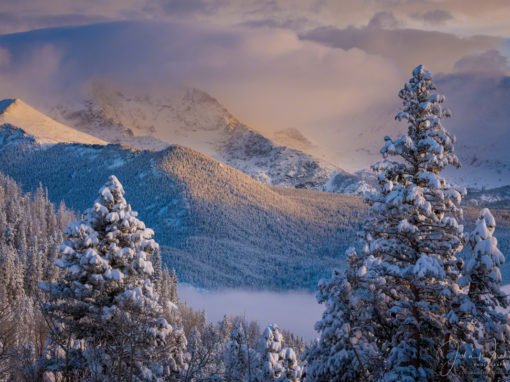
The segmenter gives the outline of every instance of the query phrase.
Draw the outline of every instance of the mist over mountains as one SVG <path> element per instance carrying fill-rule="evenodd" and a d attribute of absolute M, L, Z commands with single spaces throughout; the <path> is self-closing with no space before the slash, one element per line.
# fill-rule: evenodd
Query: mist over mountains
<path fill-rule="evenodd" d="M 77 211 L 84 211 L 95 197 L 95 191 L 112 172 L 123 182 L 128 200 L 150 228 L 154 228 L 165 261 L 177 270 L 181 280 L 197 286 L 209 288 L 228 287 L 243 287 L 253 289 L 314 289 L 320 278 L 327 276 L 332 268 L 343 266 L 346 247 L 357 244 L 356 236 L 367 207 L 359 197 L 336 193 L 328 193 L 291 187 L 285 188 L 266 185 L 224 163 L 184 146 L 170 145 L 161 150 L 144 150 L 121 144 L 108 144 L 84 133 L 55 122 L 19 100 L 1 102 L 5 107 L 0 117 L 4 123 L 0 129 L 0 171 L 14 178 L 27 191 L 35 190 L 40 184 L 47 188 L 50 199 L 58 204 L 61 200 Z M 507 212 L 497 212 L 499 244 L 503 250 L 508 247 L 510 221 Z M 38 129 L 37 116 L 51 125 L 51 129 Z M 471 225 L 475 215 L 474 209 L 467 209 L 466 214 Z M 30 133 L 16 126 L 29 121 Z"/>
<path fill-rule="evenodd" d="M 97 81 L 92 84 L 88 97 L 82 101 L 72 104 L 59 104 L 50 112 L 57 119 L 81 131 L 92 134 L 111 143 L 125 143 L 141 149 L 159 150 L 171 144 L 178 144 L 195 149 L 240 170 L 265 184 L 286 187 L 315 189 L 323 191 L 359 194 L 369 191 L 370 187 L 355 176 L 330 163 L 299 150 L 279 144 L 236 119 L 229 111 L 210 95 L 200 90 L 192 88 L 170 88 L 165 96 L 158 96 L 125 90 L 110 83 Z M 288 131 L 284 136 L 279 135 L 281 141 L 306 142 L 306 138 L 299 134 L 289 135 Z"/>
<path fill-rule="evenodd" d="M 326 275 L 330 268 L 341 265 L 347 242 L 353 242 L 363 209 L 361 200 L 352 196 L 266 186 L 233 168 L 188 148 L 172 145 L 161 151 L 139 150 L 128 146 L 72 143 L 41 144 L 39 138 L 9 124 L 4 124 L 1 129 L 0 144 L 0 171 L 14 178 L 27 190 L 35 189 L 41 183 L 47 188 L 51 199 L 57 201 L 63 200 L 76 211 L 83 211 L 95 197 L 94 192 L 112 172 L 123 181 L 129 200 L 150 227 L 155 229 L 165 260 L 177 269 L 182 280 L 204 287 L 241 286 L 252 288 L 313 288 L 320 277 Z M 92 190 L 89 195 L 82 190 Z"/>
<path fill-rule="evenodd" d="M 128 21 L 73 27 L 53 28 L 0 36 L 0 75 L 3 85 L 0 96 L 19 97 L 48 114 L 64 103 L 81 103 L 90 96 L 91 83 L 104 80 L 128 91 L 121 91 L 127 97 L 150 95 L 151 102 L 172 97 L 176 89 L 198 89 L 219 100 L 220 107 L 242 125 L 272 140 L 282 136 L 281 132 L 297 130 L 310 144 L 301 144 L 298 149 L 335 167 L 352 173 L 366 168 L 379 158 L 379 149 L 385 135 L 398 136 L 405 132 L 406 126 L 393 121 L 399 102 L 396 95 L 411 68 L 404 68 L 395 64 L 405 57 L 397 46 L 380 57 L 380 52 L 371 48 L 379 35 L 394 36 L 409 46 L 404 30 L 385 31 L 386 24 L 376 24 L 356 29 L 342 29 L 329 34 L 299 33 L 279 28 L 237 26 L 232 29 L 181 22 L 156 22 Z M 452 109 L 453 118 L 444 123 L 457 137 L 456 150 L 464 165 L 461 170 L 447 173 L 450 180 L 465 186 L 479 189 L 506 186 L 510 175 L 510 163 L 505 144 L 509 137 L 507 102 L 510 98 L 506 58 L 497 49 L 505 40 L 490 37 L 462 39 L 439 33 L 412 31 L 423 41 L 428 41 L 438 49 L 438 55 L 422 57 L 425 65 L 436 71 L 439 91 L 447 97 L 446 106 Z M 143 107 L 148 113 L 147 103 L 123 103 L 123 111 Z M 191 146 L 219 159 L 208 147 Z M 342 42 L 354 33 L 361 37 L 346 45 Z M 158 146 L 158 141 L 147 137 L 146 146 Z M 348 76 L 354 69 L 364 72 L 363 76 Z M 447 61 L 438 60 L 441 52 L 449 52 Z M 238 157 L 232 156 L 230 163 L 239 169 Z M 293 147 L 290 139 L 284 139 L 283 146 Z M 105 100 L 98 98 L 95 103 L 105 107 Z M 203 143 L 212 138 L 203 132 Z M 417 49 L 410 48 L 409 55 L 417 54 Z M 205 122 L 209 116 L 203 114 L 199 117 Z M 313 66 L 315 71 L 304 70 Z"/>

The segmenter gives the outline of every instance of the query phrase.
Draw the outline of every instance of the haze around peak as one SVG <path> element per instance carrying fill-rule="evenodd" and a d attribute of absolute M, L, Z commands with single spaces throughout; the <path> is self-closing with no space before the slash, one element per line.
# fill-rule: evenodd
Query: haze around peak
<path fill-rule="evenodd" d="M 366 7 L 347 3 L 322 1 L 308 5 L 299 1 L 291 8 L 286 1 L 266 2 L 181 2 L 134 1 L 129 3 L 105 2 L 102 14 L 94 5 L 77 17 L 81 2 L 59 1 L 29 9 L 25 1 L 0 6 L 0 15 L 9 15 L 19 23 L 4 23 L 3 32 L 25 32 L 0 36 L 0 77 L 2 98 L 20 97 L 43 111 L 63 99 L 82 98 L 84 90 L 92 80 L 106 80 L 143 90 L 147 93 L 163 93 L 176 86 L 199 88 L 211 94 L 240 121 L 270 136 L 294 128 L 313 144 L 307 150 L 350 171 L 361 170 L 380 157 L 378 153 L 384 135 L 402 135 L 407 126 L 395 122 L 393 118 L 400 105 L 396 95 L 416 64 L 423 64 L 433 71 L 440 93 L 447 95 L 446 106 L 451 108 L 454 118 L 445 122 L 458 139 L 458 151 L 465 164 L 476 163 L 493 168 L 495 185 L 503 185 L 507 172 L 498 177 L 495 169 L 497 161 L 510 166 L 504 143 L 510 134 L 510 112 L 506 106 L 510 97 L 507 37 L 510 33 L 502 16 L 510 12 L 503 2 L 431 2 L 417 8 L 412 1 L 368 3 Z M 473 141 L 483 153 L 473 158 Z"/>

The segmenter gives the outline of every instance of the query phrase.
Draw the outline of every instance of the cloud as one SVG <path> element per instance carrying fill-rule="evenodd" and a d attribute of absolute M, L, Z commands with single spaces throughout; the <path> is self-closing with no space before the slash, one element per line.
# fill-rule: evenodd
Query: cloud
<path fill-rule="evenodd" d="M 400 77 L 393 64 L 384 58 L 369 54 L 359 49 L 344 50 L 301 39 L 292 31 L 277 29 L 218 28 L 186 23 L 123 22 L 71 28 L 64 30 L 44 30 L 25 34 L 0 37 L 0 45 L 10 49 L 14 66 L 21 63 L 26 52 L 34 51 L 43 41 L 61 51 L 58 76 L 48 78 L 48 87 L 78 91 L 91 78 L 100 77 L 153 90 L 179 83 L 204 89 L 217 97 L 242 120 L 262 130 L 279 130 L 290 127 L 307 128 L 315 126 L 319 135 L 323 120 L 337 120 L 339 116 L 361 112 L 369 104 L 376 104 L 386 97 L 389 88 L 395 90 Z M 34 99 L 41 88 L 29 96 Z M 29 81 L 22 86 L 31 86 Z"/>
<path fill-rule="evenodd" d="M 74 26 L 94 23 L 111 21 L 113 19 L 99 15 L 73 14 L 41 15 L 18 15 L 7 12 L 0 12 L 0 33 L 6 33 L 23 31 L 35 28 L 56 27 L 73 25 Z"/>
<path fill-rule="evenodd" d="M 395 18 L 394 14 L 390 11 L 381 11 L 374 14 L 374 15 L 370 20 L 367 26 L 368 28 L 385 29 L 393 29 L 398 27 L 401 23 Z"/>
<path fill-rule="evenodd" d="M 291 25 L 299 31 L 313 27 L 328 26 L 339 28 L 366 25 L 377 14 L 381 17 L 391 14 L 398 20 L 405 21 L 408 27 L 432 28 L 438 31 L 460 33 L 464 35 L 489 34 L 496 36 L 510 34 L 510 26 L 507 21 L 510 13 L 510 3 L 499 0 L 486 0 L 482 3 L 478 0 L 421 1 L 411 0 L 381 0 L 376 2 L 372 0 L 360 0 L 355 2 L 347 0 L 216 0 L 48 0 L 35 2 L 32 0 L 0 1 L 0 11 L 4 16 L 0 28 L 0 33 L 11 33 L 40 28 L 68 25 L 83 25 L 87 23 L 106 21 L 149 20 L 165 21 L 182 19 L 191 20 L 199 20 L 208 24 L 229 26 L 253 22 L 272 22 L 279 25 Z M 293 23 L 292 20 L 302 20 L 304 23 Z M 449 14 L 454 18 L 446 20 Z"/>
<path fill-rule="evenodd" d="M 507 105 L 510 95 L 510 77 L 497 72 L 470 72 L 454 73 L 437 77 L 438 90 L 447 97 L 446 104 L 453 112 L 453 117 L 445 123 L 458 137 L 457 148 L 461 152 L 464 145 L 468 150 L 464 151 L 473 154 L 484 154 L 492 159 L 509 157 L 509 154 L 501 155 L 507 151 L 507 143 L 510 138 L 510 111 Z"/>
<path fill-rule="evenodd" d="M 162 93 L 176 85 L 192 86 L 209 92 L 242 121 L 267 134 L 290 128 L 296 128 L 317 145 L 312 153 L 325 158 L 348 170 L 365 168 L 379 158 L 378 150 L 385 135 L 401 135 L 405 130 L 405 125 L 396 123 L 393 118 L 401 103 L 396 94 L 417 64 L 424 63 L 439 80 L 440 89 L 447 97 L 455 116 L 448 124 L 459 137 L 459 146 L 467 150 L 466 141 L 472 140 L 478 126 L 486 119 L 491 121 L 486 137 L 492 137 L 510 118 L 506 102 L 508 95 L 505 86 L 506 61 L 498 49 L 503 39 L 488 37 L 460 37 L 445 33 L 408 29 L 382 29 L 378 27 L 317 28 L 307 33 L 298 34 L 292 30 L 264 25 L 227 27 L 207 25 L 200 21 L 178 22 L 139 21 L 107 23 L 75 27 L 41 30 L 20 34 L 0 36 L 0 76 L 2 97 L 20 96 L 36 106 L 62 99 L 82 96 L 81 91 L 91 79 L 105 79 L 148 92 Z M 471 97 L 473 93 L 480 98 L 478 110 Z M 476 109 L 480 116 L 472 116 Z"/>
<path fill-rule="evenodd" d="M 288 29 L 292 31 L 299 30 L 305 28 L 309 24 L 310 20 L 306 18 L 303 17 L 299 18 L 291 18 L 280 20 L 264 19 L 266 20 L 254 20 L 242 22 L 237 26 L 252 28 L 259 28 L 282 29 Z"/>
<path fill-rule="evenodd" d="M 56 99 L 54 94 L 62 89 L 57 82 L 56 76 L 58 75 L 61 61 L 61 53 L 54 45 L 43 43 L 27 51 L 12 53 L 6 48 L 0 46 L 0 82 L 2 86 L 0 93 L 4 98 L 12 98 L 17 97 L 27 99 L 34 95 L 39 99 Z"/>
<path fill-rule="evenodd" d="M 418 64 L 424 64 L 435 72 L 450 72 L 457 61 L 466 55 L 481 50 L 496 49 L 503 43 L 503 39 L 494 37 L 478 36 L 462 38 L 451 34 L 413 29 L 400 29 L 390 30 L 373 28 L 367 26 L 358 28 L 352 27 L 342 29 L 331 27 L 321 27 L 299 35 L 304 39 L 321 43 L 333 47 L 344 49 L 358 48 L 370 54 L 378 55 L 389 58 L 403 71 L 408 72 Z"/>
<path fill-rule="evenodd" d="M 510 98 L 510 77 L 494 72 L 464 72 L 451 74 L 444 76 L 438 76 L 436 81 L 440 92 L 446 95 L 446 106 L 452 110 L 453 117 L 443 123 L 451 132 L 457 136 L 456 151 L 464 167 L 457 171 L 449 170 L 448 174 L 456 178 L 471 187 L 479 187 L 485 183 L 493 187 L 507 185 L 510 172 L 510 154 L 508 150 L 508 142 L 510 138 L 510 111 L 507 105 Z"/>
<path fill-rule="evenodd" d="M 433 25 L 439 25 L 443 24 L 448 21 L 454 19 L 453 15 L 449 11 L 438 9 L 433 10 L 422 13 L 415 13 L 411 16 L 418 20 L 420 20 Z"/>
<path fill-rule="evenodd" d="M 10 54 L 8 50 L 4 48 L 0 47 L 0 68 L 5 68 L 9 66 L 10 60 Z"/>
<path fill-rule="evenodd" d="M 455 63 L 454 68 L 456 72 L 482 72 L 503 74 L 509 71 L 508 59 L 497 50 L 493 49 L 483 52 L 465 56 Z"/>
<path fill-rule="evenodd" d="M 187 285 L 179 285 L 179 297 L 193 308 L 205 311 L 209 322 L 219 322 L 225 314 L 240 315 L 251 321 L 257 321 L 263 329 L 269 324 L 276 323 L 281 329 L 286 329 L 308 341 L 315 339 L 318 335 L 314 328 L 314 324 L 320 319 L 324 307 L 318 304 L 313 294 L 304 292 L 253 292 L 234 290 L 212 291 L 201 291 Z"/>
<path fill-rule="evenodd" d="M 202 0 L 149 0 L 147 4 L 143 9 L 153 14 L 156 11 L 162 11 L 164 14 L 174 16 L 186 16 L 200 14 L 198 15 L 207 14 L 215 14 L 221 9 L 229 4 L 229 0 L 218 0 L 214 1 Z"/>

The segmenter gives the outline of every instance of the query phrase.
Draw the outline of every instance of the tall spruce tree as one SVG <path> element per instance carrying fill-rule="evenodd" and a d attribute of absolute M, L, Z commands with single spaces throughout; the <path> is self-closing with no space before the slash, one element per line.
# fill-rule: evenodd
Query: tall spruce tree
<path fill-rule="evenodd" d="M 69 354 L 74 354 L 75 362 L 80 361 L 80 366 L 94 378 L 102 380 L 150 381 L 160 378 L 175 378 L 186 366 L 185 348 L 186 340 L 182 330 L 169 324 L 163 317 L 163 311 L 151 281 L 154 270 L 150 259 L 158 245 L 152 238 L 154 231 L 147 229 L 124 199 L 124 190 L 116 177 L 112 176 L 99 193 L 99 197 L 92 208 L 84 213 L 82 220 L 71 224 L 66 232 L 67 238 L 61 249 L 61 256 L 55 263 L 67 272 L 56 284 L 42 284 L 43 288 L 50 291 L 51 301 L 43 307 L 48 321 L 53 323 L 51 336 L 64 351 L 66 357 L 65 368 L 61 367 L 63 361 L 53 363 L 65 373 L 69 372 Z M 67 344 L 61 339 L 67 339 Z"/>
<path fill-rule="evenodd" d="M 398 95 L 403 100 L 403 109 L 395 119 L 408 121 L 408 134 L 396 140 L 385 137 L 386 143 L 381 150 L 384 160 L 373 167 L 378 172 L 379 192 L 369 199 L 370 215 L 364 229 L 369 255 L 381 260 L 374 269 L 379 279 L 377 292 L 381 299 L 388 302 L 386 317 L 393 322 L 394 330 L 385 363 L 384 379 L 390 381 L 412 380 L 455 379 L 456 366 L 470 359 L 458 357 L 459 348 L 463 348 L 462 331 L 452 311 L 452 305 L 460 292 L 458 283 L 462 262 L 457 256 L 464 245 L 463 226 L 458 223 L 463 217 L 460 202 L 466 190 L 453 188 L 439 175 L 447 165 L 459 167 L 459 162 L 454 153 L 455 138 L 442 126 L 441 119 L 451 116 L 449 111 L 441 107 L 445 97 L 434 93 L 436 89 L 429 71 L 420 65 L 413 72 L 413 76 Z"/>
<path fill-rule="evenodd" d="M 262 337 L 259 342 L 260 365 L 258 369 L 257 381 L 263 382 L 276 380 L 280 376 L 283 371 L 283 367 L 279 361 L 279 353 L 282 348 L 283 337 L 277 325 L 275 324 L 271 324 L 265 329 Z"/>
<path fill-rule="evenodd" d="M 289 347 L 285 347 L 280 351 L 279 355 L 280 363 L 283 367 L 283 371 L 280 376 L 277 380 L 279 382 L 300 382 L 302 375 L 302 368 L 296 355 L 295 351 Z"/>
<path fill-rule="evenodd" d="M 295 353 L 293 349 L 287 347 L 283 348 L 283 344 L 284 338 L 279 328 L 276 324 L 272 324 L 265 329 L 262 337 L 259 342 L 259 365 L 255 376 L 255 380 L 261 382 L 269 382 L 273 381 L 284 382 L 300 382 L 302 374 L 302 369 L 298 361 Z"/>
<path fill-rule="evenodd" d="M 461 166 L 454 152 L 455 138 L 442 126 L 441 119 L 450 116 L 449 110 L 441 108 L 445 98 L 436 93 L 430 72 L 420 65 L 413 70 L 412 77 L 399 93 L 404 107 L 395 119 L 408 121 L 408 133 L 395 141 L 385 136 L 385 144 L 381 150 L 384 159 L 373 166 L 378 175 L 378 191 L 366 199 L 371 209 L 363 228 L 362 237 L 365 243 L 362 253 L 355 261 L 351 261 L 346 276 L 337 275 L 329 282 L 337 285 L 323 301 L 329 301 L 325 311 L 334 315 L 325 315 L 318 325 L 321 335 L 316 356 L 310 358 L 306 377 L 312 380 L 323 380 L 313 374 L 314 364 L 320 363 L 331 371 L 330 380 L 342 380 L 342 376 L 334 373 L 334 363 L 339 363 L 343 370 L 350 365 L 357 366 L 354 377 L 388 381 L 462 380 L 462 363 L 471 362 L 467 357 L 459 357 L 459 349 L 465 349 L 462 329 L 453 308 L 461 291 L 458 283 L 463 262 L 457 256 L 464 244 L 463 226 L 458 223 L 463 217 L 460 205 L 465 190 L 452 187 L 439 175 L 447 165 Z M 349 326 L 360 327 L 361 337 L 354 342 L 347 339 L 354 334 Z M 321 345 L 333 344 L 333 349 L 320 349 Z M 343 282 L 348 288 L 345 296 L 340 286 Z M 353 284 L 354 274 L 358 281 Z M 354 292 L 348 289 L 355 285 Z M 348 316 L 354 314 L 362 318 Z"/>
<path fill-rule="evenodd" d="M 463 218 L 460 204 L 464 191 L 455 189 L 439 175 L 447 165 L 460 166 L 458 159 L 454 154 L 454 137 L 441 125 L 441 119 L 450 116 L 449 112 L 441 107 L 445 97 L 434 93 L 435 88 L 430 72 L 419 65 L 413 72 L 413 76 L 398 95 L 403 101 L 403 109 L 395 118 L 408 121 L 408 134 L 396 140 L 385 137 L 386 142 L 381 151 L 385 160 L 373 166 L 379 175 L 379 193 L 369 200 L 371 215 L 365 227 L 365 238 L 369 246 L 369 253 L 382 261 L 377 267 L 378 276 L 384 280 L 378 291 L 388 302 L 387 317 L 396 325 L 385 367 L 385 380 L 429 380 L 441 378 L 453 378 L 452 359 L 460 346 L 454 320 L 448 319 L 453 301 L 459 293 L 458 280 L 462 263 L 457 256 L 464 244 L 463 227 L 457 222 Z"/>

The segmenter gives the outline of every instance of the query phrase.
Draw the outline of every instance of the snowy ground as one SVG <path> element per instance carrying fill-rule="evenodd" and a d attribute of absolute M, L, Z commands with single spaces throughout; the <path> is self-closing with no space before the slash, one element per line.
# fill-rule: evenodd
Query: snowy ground
<path fill-rule="evenodd" d="M 253 320 L 258 322 L 262 328 L 276 322 L 280 328 L 289 330 L 309 341 L 319 336 L 314 329 L 314 325 L 321 317 L 323 306 L 318 304 L 314 294 L 307 292 L 256 292 L 237 290 L 208 291 L 181 284 L 179 288 L 179 297 L 195 309 L 205 310 L 209 322 L 218 322 L 225 314 L 242 315 L 248 320 Z"/>

